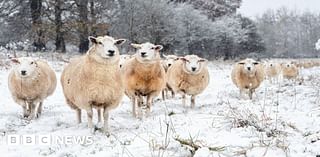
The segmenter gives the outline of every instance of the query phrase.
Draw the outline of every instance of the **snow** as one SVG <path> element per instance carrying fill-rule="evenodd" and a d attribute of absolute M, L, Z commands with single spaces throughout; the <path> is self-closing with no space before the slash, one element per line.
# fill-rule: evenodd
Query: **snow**
<path fill-rule="evenodd" d="M 247 98 L 240 98 L 238 89 L 232 83 L 230 77 L 232 63 L 216 61 L 209 64 L 210 78 L 210 83 L 206 91 L 196 98 L 196 105 L 194 109 L 182 106 L 180 96 L 164 101 L 156 99 L 151 116 L 141 120 L 133 118 L 129 99 L 125 97 L 119 107 L 111 112 L 109 127 L 112 134 L 108 137 L 99 130 L 93 133 L 87 127 L 86 115 L 83 111 L 82 117 L 83 121 L 79 126 L 76 122 L 76 113 L 66 105 L 60 84 L 58 86 L 54 94 L 45 101 L 43 113 L 39 119 L 28 121 L 22 118 L 22 108 L 14 103 L 7 87 L 7 78 L 9 70 L 0 67 L 0 93 L 1 97 L 0 106 L 0 154 L 7 156 L 46 156 L 59 157 L 122 156 L 126 157 L 141 156 L 170 156 L 181 157 L 192 156 L 189 146 L 182 146 L 175 138 L 190 140 L 202 147 L 195 152 L 196 157 L 217 156 L 246 156 L 250 157 L 263 156 L 275 157 L 290 156 L 298 157 L 315 156 L 320 154 L 320 101 L 319 97 L 320 75 L 320 66 L 309 69 L 302 69 L 300 74 L 304 81 L 299 84 L 287 81 L 281 81 L 277 84 L 273 84 L 266 80 L 257 91 L 252 101 Z M 7 138 L 13 135 L 49 136 L 55 138 L 72 136 L 92 138 L 93 142 L 79 144 L 75 143 L 71 144 L 54 143 L 47 145 L 42 144 L 28 145 L 21 144 L 16 146 L 7 144 Z M 49 62 L 55 70 L 59 79 L 64 64 L 60 62 Z M 225 148 L 218 151 L 211 151 L 210 148 L 221 147 Z M 98 122 L 95 114 L 94 121 Z"/>

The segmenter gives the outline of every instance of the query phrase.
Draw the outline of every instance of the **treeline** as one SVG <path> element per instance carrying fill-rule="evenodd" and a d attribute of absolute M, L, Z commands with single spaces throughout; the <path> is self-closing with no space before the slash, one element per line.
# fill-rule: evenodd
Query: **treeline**
<path fill-rule="evenodd" d="M 315 44 L 320 37 L 320 14 L 312 13 L 308 11 L 302 12 L 295 10 L 289 10 L 286 8 L 281 8 L 277 10 L 269 10 L 255 20 L 259 31 L 259 34 L 263 37 L 266 49 L 265 56 L 282 57 L 316 57 L 320 56 L 319 52 L 315 48 Z"/>
<path fill-rule="evenodd" d="M 0 17 L 1 22 L 0 27 L 0 43 L 3 47 L 9 43 L 21 41 L 25 44 L 24 49 L 35 51 L 55 51 L 59 52 L 76 51 L 83 53 L 88 49 L 89 43 L 87 36 L 108 35 L 129 39 L 128 43 L 135 42 L 139 43 L 149 41 L 155 43 L 164 45 L 164 49 L 165 53 L 185 54 L 194 53 L 211 59 L 217 57 L 232 58 L 236 56 L 243 55 L 250 53 L 258 53 L 264 51 L 264 45 L 262 40 L 257 33 L 257 27 L 253 21 L 236 13 L 236 11 L 241 5 L 241 0 L 230 0 L 226 1 L 216 0 L 104 0 L 106 1 L 97 0 L 0 0 L 0 8 L 2 11 Z M 130 46 L 123 46 L 126 52 L 130 51 Z"/>

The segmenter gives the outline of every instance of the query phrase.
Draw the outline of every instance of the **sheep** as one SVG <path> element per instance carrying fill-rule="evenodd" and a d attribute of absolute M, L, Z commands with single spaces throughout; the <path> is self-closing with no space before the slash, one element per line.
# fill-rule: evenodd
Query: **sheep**
<path fill-rule="evenodd" d="M 120 69 L 122 67 L 124 63 L 132 57 L 133 56 L 126 54 L 122 54 L 124 55 L 120 55 L 120 59 L 119 61 Z"/>
<path fill-rule="evenodd" d="M 237 62 L 233 67 L 231 75 L 232 81 L 240 90 L 240 96 L 242 96 L 243 92 L 248 89 L 248 94 L 250 99 L 252 99 L 252 95 L 255 91 L 256 87 L 257 89 L 263 81 L 264 79 L 264 71 L 262 65 L 258 62 L 252 59 L 247 58 L 247 59 Z"/>
<path fill-rule="evenodd" d="M 279 63 L 272 61 L 265 63 L 264 67 L 264 71 L 266 79 L 267 79 L 271 82 L 276 81 L 274 82 L 278 82 L 279 75 L 281 71 L 281 67 Z"/>
<path fill-rule="evenodd" d="M 117 46 L 122 44 L 127 40 L 123 39 L 119 39 L 115 40 L 113 37 L 107 36 L 101 36 L 96 38 L 91 36 L 88 38 L 92 45 L 85 55 L 72 59 L 68 65 L 64 69 L 61 76 L 61 83 L 66 101 L 69 106 L 76 111 L 77 122 L 81 124 L 81 110 L 83 109 L 87 112 L 88 126 L 91 130 L 93 128 L 93 124 L 92 120 L 93 112 L 92 108 L 96 108 L 98 111 L 98 119 L 100 125 L 100 115 L 102 111 L 103 113 L 104 122 L 103 131 L 108 133 L 108 123 L 109 111 L 116 108 L 119 104 L 123 96 L 124 91 L 124 87 L 120 71 L 119 63 L 120 55 Z"/>
<path fill-rule="evenodd" d="M 297 79 L 297 78 L 299 74 L 299 70 L 293 63 L 289 62 L 287 63 L 283 63 L 281 66 L 282 77 L 289 80 L 293 80 Z"/>
<path fill-rule="evenodd" d="M 162 64 L 164 68 L 166 73 L 167 73 L 168 68 L 177 60 L 178 60 L 178 57 L 175 55 L 163 55 L 164 57 L 163 61 L 162 59 Z M 164 90 L 162 90 L 162 98 L 164 101 L 167 97 L 168 99 L 168 92 L 172 92 L 171 93 L 172 98 L 174 98 L 175 94 L 171 87 L 170 87 L 168 83 L 166 83 L 166 86 Z"/>
<path fill-rule="evenodd" d="M 172 66 L 168 68 L 167 77 L 168 83 L 175 93 L 179 93 L 182 94 L 182 102 L 183 106 L 186 106 L 186 95 L 191 95 L 191 107 L 194 108 L 195 106 L 195 97 L 200 94 L 205 90 L 209 83 L 209 74 L 207 66 L 207 60 L 199 57 L 195 55 L 188 55 L 184 57 L 180 57 L 178 61 L 174 62 Z"/>
<path fill-rule="evenodd" d="M 42 111 L 43 102 L 48 96 L 52 95 L 55 90 L 57 83 L 55 72 L 49 66 L 46 61 L 41 60 L 37 60 L 33 58 L 29 57 L 22 57 L 20 58 L 12 58 L 11 60 L 14 64 L 14 66 L 8 77 L 8 86 L 14 101 L 18 104 L 22 106 L 23 112 L 23 117 L 28 118 L 29 120 L 37 118 L 41 115 Z"/>
<path fill-rule="evenodd" d="M 146 106 L 147 116 L 150 115 L 153 99 L 165 88 L 166 80 L 165 70 L 161 64 L 160 51 L 163 47 L 162 45 L 155 45 L 151 43 L 147 42 L 142 44 L 130 44 L 136 49 L 136 53 L 133 58 L 129 59 L 123 66 L 122 70 L 125 86 L 125 92 L 127 96 L 131 99 L 132 103 L 132 112 L 134 117 L 142 118 L 142 113 L 143 97 L 147 97 L 147 102 Z M 137 104 L 138 106 L 138 114 L 137 116 L 136 109 Z"/>

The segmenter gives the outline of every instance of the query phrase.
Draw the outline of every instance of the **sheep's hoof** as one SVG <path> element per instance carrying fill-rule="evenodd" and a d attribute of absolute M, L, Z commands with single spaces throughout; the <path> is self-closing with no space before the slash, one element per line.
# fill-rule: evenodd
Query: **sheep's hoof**
<path fill-rule="evenodd" d="M 41 113 L 37 113 L 35 116 L 35 119 L 38 119 L 40 117 Z"/>
<path fill-rule="evenodd" d="M 33 115 L 29 115 L 27 118 L 27 120 L 31 121 L 32 120 L 36 117 Z"/>
<path fill-rule="evenodd" d="M 29 117 L 29 114 L 23 114 L 23 118 L 25 118 L 25 119 Z"/>
<path fill-rule="evenodd" d="M 104 128 L 103 127 L 103 123 L 102 122 L 98 122 L 95 127 L 95 128 L 100 129 Z"/>
<path fill-rule="evenodd" d="M 109 138 L 111 134 L 108 130 L 109 129 L 105 130 L 104 129 L 104 134 Z"/>

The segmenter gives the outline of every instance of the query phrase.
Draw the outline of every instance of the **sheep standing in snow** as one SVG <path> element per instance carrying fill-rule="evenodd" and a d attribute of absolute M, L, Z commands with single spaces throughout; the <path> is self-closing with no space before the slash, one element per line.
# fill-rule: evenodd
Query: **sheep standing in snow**
<path fill-rule="evenodd" d="M 162 64 L 165 70 L 165 71 L 167 75 L 167 71 L 170 66 L 173 65 L 174 62 L 178 60 L 178 57 L 175 55 L 163 55 L 164 57 L 163 61 L 162 59 Z M 174 98 L 175 94 L 171 87 L 170 87 L 168 83 L 166 83 L 166 86 L 164 90 L 162 90 L 162 98 L 164 101 L 167 97 L 168 99 L 168 92 L 172 92 L 171 93 L 172 98 Z"/>
<path fill-rule="evenodd" d="M 81 109 L 86 110 L 88 118 L 88 127 L 93 129 L 92 115 L 93 117 L 93 108 L 98 109 L 98 115 L 100 119 L 99 112 L 103 111 L 104 125 L 104 131 L 108 132 L 108 124 L 109 110 L 116 108 L 119 104 L 123 96 L 124 88 L 120 72 L 119 61 L 120 56 L 117 46 L 125 42 L 125 39 L 121 39 L 115 40 L 114 38 L 107 36 L 101 37 L 89 37 L 89 39 L 93 45 L 83 57 L 72 59 L 62 72 L 61 81 L 65 98 L 67 103 L 72 109 L 76 110 L 76 112 L 78 123 L 81 123 Z"/>
<path fill-rule="evenodd" d="M 283 64 L 282 65 L 282 77 L 289 80 L 294 80 L 298 77 L 299 73 L 299 70 L 298 69 L 294 64 L 290 63 L 285 63 Z"/>
<path fill-rule="evenodd" d="M 187 105 L 186 104 L 186 95 L 191 95 L 191 107 L 194 108 L 195 104 L 195 98 L 197 95 L 202 93 L 208 85 L 209 83 L 209 73 L 207 67 L 207 60 L 199 57 L 195 55 L 187 55 L 187 56 L 179 58 L 179 60 L 177 61 L 168 69 L 167 76 L 168 83 L 175 93 L 181 93 L 183 98 L 182 101 L 183 106 Z"/>
<path fill-rule="evenodd" d="M 137 49 L 136 53 L 133 58 L 130 59 L 124 64 L 122 69 L 124 78 L 125 88 L 126 88 L 125 92 L 132 102 L 132 110 L 134 117 L 137 117 L 136 110 L 136 105 L 138 105 L 138 116 L 140 119 L 142 114 L 143 98 L 144 96 L 147 97 L 147 105 L 146 103 L 147 111 L 147 115 L 149 115 L 151 111 L 151 107 L 153 102 L 153 99 L 164 89 L 166 81 L 165 78 L 165 70 L 161 64 L 160 51 L 163 47 L 160 45 L 155 45 L 148 42 L 143 44 L 130 44 Z"/>
<path fill-rule="evenodd" d="M 16 58 L 10 59 L 15 63 L 13 70 L 10 72 L 8 80 L 8 86 L 14 100 L 18 104 L 22 106 L 23 110 L 23 116 L 29 119 L 37 118 L 41 115 L 43 102 L 48 96 L 52 95 L 56 87 L 57 82 L 55 73 L 45 61 L 41 60 L 36 60 L 32 58 L 28 57 L 23 57 L 21 58 Z"/>
<path fill-rule="evenodd" d="M 262 65 L 258 62 L 252 59 L 246 59 L 236 63 L 233 68 L 231 76 L 233 82 L 240 90 L 240 96 L 246 89 L 248 92 L 250 100 L 251 98 L 252 100 L 252 94 L 254 93 L 255 89 L 259 87 L 261 83 L 264 79 L 264 71 Z"/>
<path fill-rule="evenodd" d="M 268 79 L 271 83 L 274 82 L 278 82 L 279 75 L 281 71 L 281 67 L 279 63 L 274 62 L 270 61 L 272 62 L 267 62 L 264 66 L 264 70 L 266 79 Z"/>

